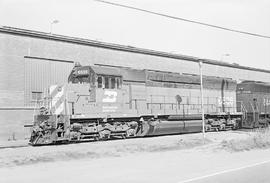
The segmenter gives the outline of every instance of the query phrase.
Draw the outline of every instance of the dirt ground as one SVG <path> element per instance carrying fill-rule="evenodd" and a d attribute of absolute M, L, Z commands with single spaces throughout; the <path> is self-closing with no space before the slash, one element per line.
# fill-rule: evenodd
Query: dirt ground
<path fill-rule="evenodd" d="M 97 182 L 178 182 L 193 177 L 229 168 L 234 168 L 259 161 L 263 161 L 270 158 L 269 149 L 238 152 L 229 151 L 223 147 L 225 141 L 229 141 L 232 139 L 245 139 L 250 137 L 251 133 L 240 131 L 228 131 L 226 132 L 219 132 L 207 133 L 205 141 L 202 141 L 202 133 L 192 134 L 130 139 L 65 145 L 55 146 L 31 147 L 5 148 L 0 150 L 0 174 L 5 176 L 0 176 L 0 182 L 76 182 L 84 182 L 86 181 Z"/>

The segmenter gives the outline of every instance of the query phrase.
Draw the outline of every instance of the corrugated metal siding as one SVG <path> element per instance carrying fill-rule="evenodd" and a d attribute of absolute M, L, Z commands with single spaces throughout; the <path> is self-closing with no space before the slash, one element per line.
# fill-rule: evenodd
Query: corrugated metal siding
<path fill-rule="evenodd" d="M 44 92 L 46 87 L 47 88 L 53 84 L 60 84 L 67 83 L 68 76 L 72 69 L 73 65 L 72 63 L 61 62 L 53 61 L 48 61 L 40 59 L 37 59 L 25 58 L 25 106 L 31 106 L 34 104 L 31 97 L 32 92 Z"/>

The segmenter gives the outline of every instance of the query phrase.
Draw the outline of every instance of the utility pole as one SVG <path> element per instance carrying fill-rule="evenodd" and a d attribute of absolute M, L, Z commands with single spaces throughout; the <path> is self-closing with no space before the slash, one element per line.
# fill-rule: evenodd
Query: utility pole
<path fill-rule="evenodd" d="M 226 54 L 222 54 L 221 57 L 220 61 L 223 62 L 224 58 L 227 57 L 232 56 L 228 53 L 224 53 Z"/>
<path fill-rule="evenodd" d="M 201 101 L 201 107 L 202 123 L 202 128 L 203 138 L 203 142 L 205 142 L 205 127 L 204 112 L 204 102 L 203 87 L 203 76 L 202 72 L 203 60 L 199 60 L 200 76 L 200 85 Z"/>
<path fill-rule="evenodd" d="M 50 25 L 50 35 L 52 35 L 52 30 L 53 24 L 56 24 L 60 22 L 57 20 L 55 20 L 51 22 Z"/>

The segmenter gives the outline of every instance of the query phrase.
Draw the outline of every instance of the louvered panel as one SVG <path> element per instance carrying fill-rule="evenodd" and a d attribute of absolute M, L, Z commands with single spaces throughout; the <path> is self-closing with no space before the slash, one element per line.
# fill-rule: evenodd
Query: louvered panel
<path fill-rule="evenodd" d="M 46 88 L 53 84 L 62 84 L 67 83 L 68 76 L 71 70 L 72 70 L 73 64 L 71 63 L 62 62 L 54 61 L 49 61 L 41 59 L 37 59 L 25 58 L 25 105 L 28 106 L 32 106 L 34 105 L 34 101 L 32 101 L 32 95 L 31 97 L 32 92 L 44 92 Z"/>

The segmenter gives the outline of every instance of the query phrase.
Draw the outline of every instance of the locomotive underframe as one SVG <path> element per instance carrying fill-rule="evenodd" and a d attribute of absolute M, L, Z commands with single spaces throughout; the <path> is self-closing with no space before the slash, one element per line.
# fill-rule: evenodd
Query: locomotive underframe
<path fill-rule="evenodd" d="M 202 132 L 202 123 L 200 115 L 190 115 L 186 116 L 172 115 L 164 115 L 156 116 L 150 115 L 146 116 L 123 118 L 71 118 L 70 116 L 60 115 L 43 115 L 45 114 L 36 116 L 32 134 L 30 141 L 30 145 L 44 145 L 64 143 L 73 143 L 87 141 L 94 141 L 114 139 L 121 139 L 137 137 L 154 136 L 173 134 L 181 134 L 195 132 Z M 233 115 L 223 114 L 225 115 L 205 115 L 205 131 L 219 131 L 237 129 L 241 121 L 241 114 Z"/>

